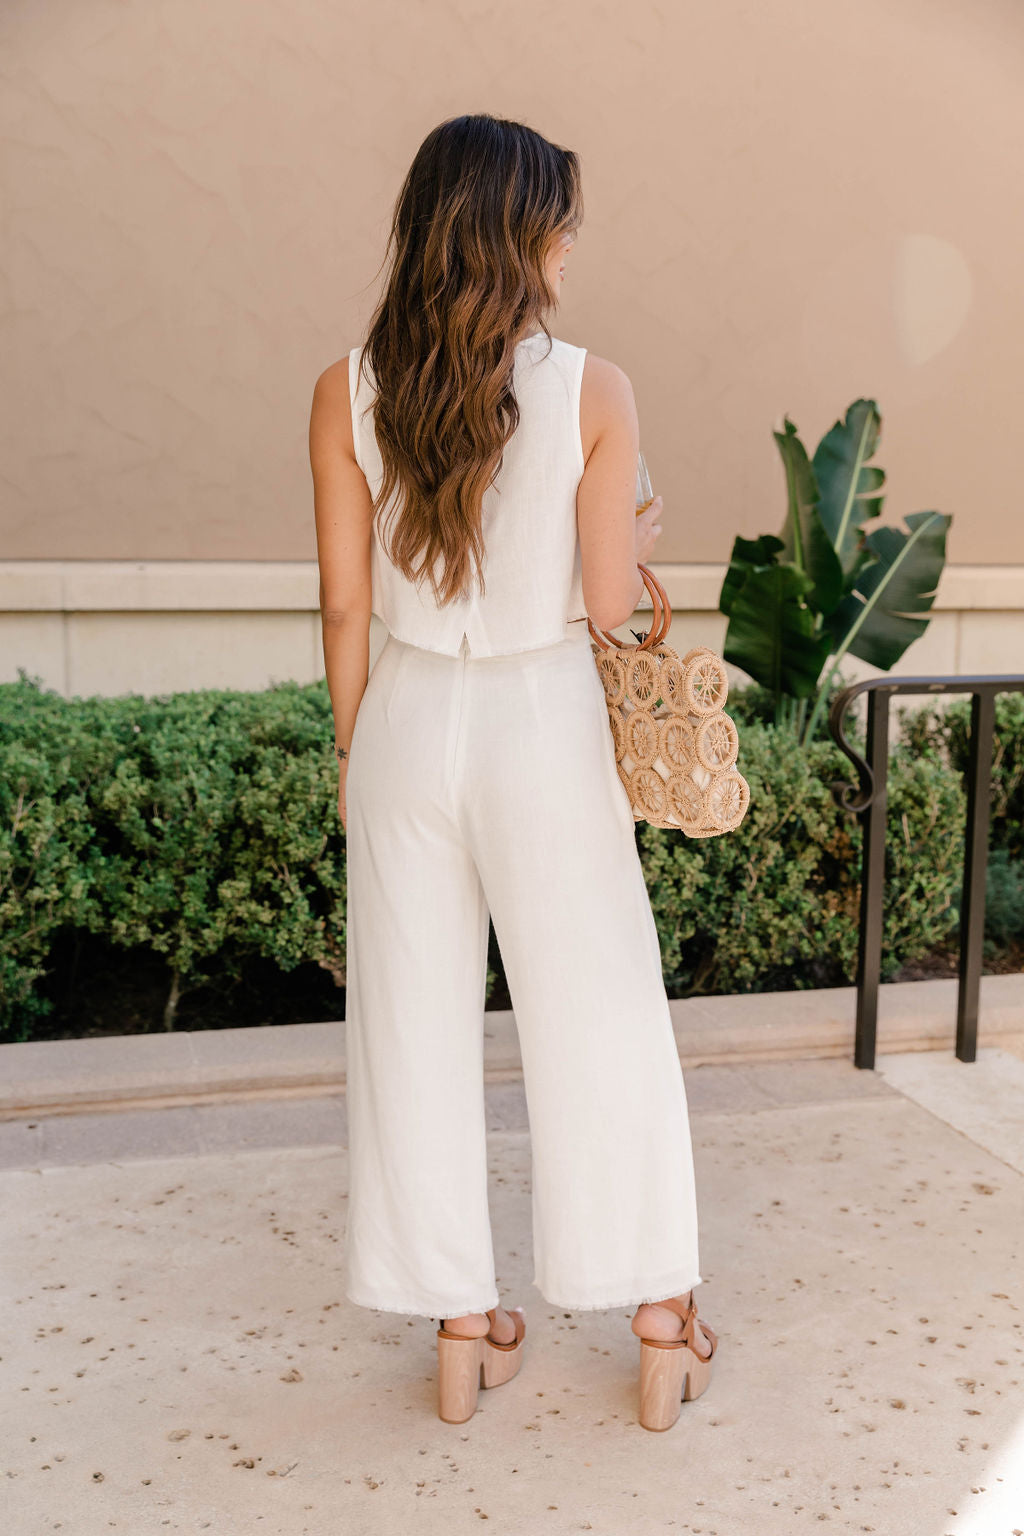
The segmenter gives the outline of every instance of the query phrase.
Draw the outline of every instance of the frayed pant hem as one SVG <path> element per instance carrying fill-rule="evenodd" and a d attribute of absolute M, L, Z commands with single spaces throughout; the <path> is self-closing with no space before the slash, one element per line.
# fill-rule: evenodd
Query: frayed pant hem
<path fill-rule="evenodd" d="M 484 1313 L 499 1306 L 500 1300 L 496 1294 L 484 1302 L 474 1300 L 468 1304 L 461 1302 L 449 1304 L 443 1310 L 436 1304 L 425 1305 L 422 1300 L 398 1300 L 386 1301 L 365 1299 L 351 1292 L 346 1292 L 347 1299 L 355 1305 L 366 1309 L 391 1313 L 440 1319 L 458 1317 L 471 1313 Z"/>
<path fill-rule="evenodd" d="M 702 1282 L 700 1274 L 688 1279 L 669 1281 L 643 1291 L 625 1292 L 606 1299 L 575 1301 L 561 1299 L 545 1291 L 535 1278 L 534 1283 L 549 1303 L 570 1312 L 609 1310 L 625 1307 L 635 1307 L 643 1304 L 656 1302 L 687 1293 Z"/>

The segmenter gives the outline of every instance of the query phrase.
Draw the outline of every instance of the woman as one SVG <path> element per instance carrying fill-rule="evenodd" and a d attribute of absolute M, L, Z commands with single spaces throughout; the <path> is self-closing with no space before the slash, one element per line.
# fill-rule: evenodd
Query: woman
<path fill-rule="evenodd" d="M 691 1288 L 699 1282 L 695 1193 L 687 1105 L 661 971 L 659 946 L 586 623 L 608 630 L 628 620 L 644 588 L 638 571 L 660 532 L 661 497 L 638 519 L 634 499 L 639 433 L 631 382 L 617 366 L 551 335 L 545 318 L 555 308 L 582 211 L 578 157 L 518 123 L 474 114 L 441 123 L 419 148 L 396 203 L 389 244 L 394 260 L 366 339 L 316 380 L 310 426 L 324 652 L 340 771 L 338 809 L 347 834 L 347 1078 L 351 1171 L 346 1257 L 348 1298 L 364 1307 L 438 1318 L 440 1417 L 462 1423 L 475 1409 L 478 1382 L 493 1386 L 518 1372 L 526 1327 L 522 1310 L 499 1305 L 488 1215 L 482 1048 L 489 920 L 493 920 L 517 1022 L 531 1130 L 535 1282 L 547 1300 L 569 1311 L 636 1305 L 632 1328 L 642 1343 L 641 1422 L 665 1429 L 708 1380 L 715 1333 L 698 1322 Z M 389 632 L 369 677 L 370 611 Z"/>

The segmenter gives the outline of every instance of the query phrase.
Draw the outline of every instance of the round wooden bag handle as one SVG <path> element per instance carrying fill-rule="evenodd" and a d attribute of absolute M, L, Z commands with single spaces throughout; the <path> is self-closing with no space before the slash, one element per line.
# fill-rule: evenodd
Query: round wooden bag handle
<path fill-rule="evenodd" d="M 638 648 L 648 648 L 660 643 L 666 637 L 671 621 L 671 608 L 664 588 L 648 566 L 637 563 L 644 584 L 651 597 L 653 609 L 652 625 L 642 642 L 638 642 Z M 597 628 L 588 617 L 588 629 L 591 636 L 601 649 L 619 648 L 621 643 L 615 636 Z"/>

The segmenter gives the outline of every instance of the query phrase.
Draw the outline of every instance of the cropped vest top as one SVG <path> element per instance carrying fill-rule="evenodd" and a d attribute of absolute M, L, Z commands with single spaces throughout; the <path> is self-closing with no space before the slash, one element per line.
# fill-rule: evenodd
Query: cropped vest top
<path fill-rule="evenodd" d="M 371 549 L 372 609 L 396 639 L 445 654 L 459 655 L 464 637 L 471 656 L 507 654 L 548 645 L 567 637 L 569 622 L 586 618 L 576 517 L 576 491 L 585 466 L 579 422 L 580 393 L 586 349 L 552 338 L 540 331 L 519 341 L 512 379 L 521 419 L 505 447 L 501 469 L 484 493 L 482 506 L 483 566 L 487 590 L 482 596 L 473 570 L 470 592 L 443 608 L 437 602 L 424 573 L 418 586 L 399 571 L 386 554 L 375 515 Z M 355 457 L 375 497 L 383 481 L 383 464 L 374 433 L 372 404 L 375 396 L 369 359 L 359 371 L 359 346 L 349 352 L 349 377 Z M 389 503 L 384 515 L 396 518 Z"/>

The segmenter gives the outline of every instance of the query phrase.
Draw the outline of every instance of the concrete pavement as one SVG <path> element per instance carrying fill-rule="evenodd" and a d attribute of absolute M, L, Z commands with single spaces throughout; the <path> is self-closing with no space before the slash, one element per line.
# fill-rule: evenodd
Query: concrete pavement
<path fill-rule="evenodd" d="M 503 1298 L 526 1306 L 530 1339 L 520 1376 L 489 1394 L 465 1426 L 437 1419 L 433 1323 L 349 1306 L 340 1285 L 346 1185 L 343 1095 L 287 1092 L 273 1099 L 12 1119 L 0 1126 L 3 1314 L 2 1474 L 5 1529 L 19 1536 L 215 1531 L 220 1536 L 381 1536 L 392 1531 L 538 1533 L 692 1533 L 701 1536 L 786 1536 L 809 1529 L 919 1536 L 1008 1536 L 1024 1530 L 1024 1312 L 1018 1280 L 1024 1231 L 1024 1061 L 1003 1048 L 983 1047 L 975 1064 L 956 1063 L 950 1051 L 888 1053 L 871 1074 L 840 1060 L 781 1061 L 686 1068 L 702 1219 L 701 1311 L 720 1333 L 720 1360 L 712 1385 L 667 1434 L 649 1434 L 635 1422 L 637 1346 L 626 1311 L 563 1314 L 530 1286 L 529 1138 L 521 1082 L 488 1085 L 493 1229 Z"/>

